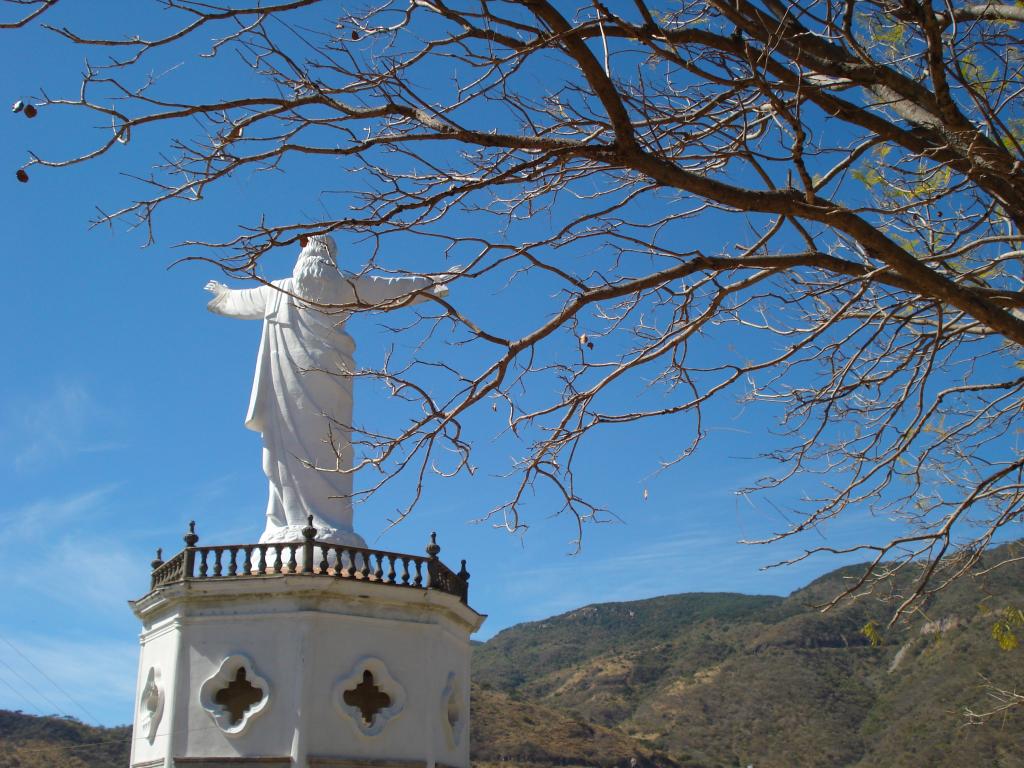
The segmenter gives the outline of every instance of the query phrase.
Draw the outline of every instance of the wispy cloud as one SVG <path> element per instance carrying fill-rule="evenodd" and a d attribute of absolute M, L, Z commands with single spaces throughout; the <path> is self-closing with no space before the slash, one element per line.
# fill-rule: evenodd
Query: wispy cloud
<path fill-rule="evenodd" d="M 37 587 L 52 599 L 77 608 L 120 614 L 127 611 L 127 602 L 143 593 L 147 585 L 148 575 L 136 552 L 130 552 L 117 546 L 107 538 L 68 538 L 61 540 L 52 552 L 59 562 L 74 563 L 74 579 Z"/>
<path fill-rule="evenodd" d="M 8 534 L 0 542 L 0 552 L 11 567 L 10 585 L 15 585 L 24 594 L 35 594 L 79 611 L 124 611 L 126 601 L 137 594 L 141 572 L 138 551 L 130 550 L 119 538 L 101 535 L 106 526 L 98 523 L 111 507 L 111 499 L 118 485 L 112 483 L 63 498 L 41 499 L 21 507 L 0 511 L 0 522 Z M 43 562 L 52 564 L 51 568 L 40 568 Z"/>
<path fill-rule="evenodd" d="M 14 544 L 12 538 L 16 536 L 20 539 L 37 535 L 52 538 L 55 532 L 61 532 L 82 523 L 86 515 L 96 515 L 109 500 L 112 493 L 118 488 L 120 484 L 107 484 L 63 498 L 43 498 L 17 508 L 0 509 L 0 521 L 8 535 L 4 540 L 0 540 L 0 550 L 4 549 L 4 541 Z"/>
<path fill-rule="evenodd" d="M 627 601 L 685 592 L 734 592 L 785 595 L 804 585 L 821 574 L 858 559 L 854 557 L 809 560 L 792 566 L 764 571 L 764 565 L 801 553 L 798 542 L 783 542 L 766 547 L 743 545 L 735 542 L 736 529 L 713 529 L 710 522 L 694 524 L 688 531 L 652 541 L 620 537 L 618 547 L 611 552 L 594 547 L 577 556 L 550 559 L 545 566 L 514 570 L 511 578 L 478 580 L 476 593 L 481 605 L 486 605 L 489 599 L 506 601 L 515 607 L 503 614 L 500 622 L 485 626 L 479 638 L 484 639 L 514 623 L 538 620 L 592 603 Z M 714 516 L 709 513 L 701 519 L 710 521 Z"/>
<path fill-rule="evenodd" d="M 119 537 L 110 535 L 103 518 L 114 513 L 117 485 L 110 483 L 63 497 L 42 498 L 20 506 L 0 510 L 0 523 L 8 534 L 0 540 L 0 554 L 8 567 L 4 612 L 0 617 L 0 706 L 47 714 L 67 714 L 89 722 L 118 724 L 130 721 L 137 653 L 135 627 L 126 603 L 145 591 L 147 574 L 140 566 L 139 553 Z"/>
<path fill-rule="evenodd" d="M 12 574 L 9 586 L 16 589 L 24 596 L 35 596 L 50 604 L 62 606 L 67 619 L 92 624 L 113 617 L 120 619 L 127 611 L 127 602 L 145 592 L 147 575 L 140 565 L 138 553 L 121 548 L 108 539 L 66 537 L 47 548 L 46 561 L 65 565 L 69 568 L 55 568 L 51 574 L 40 568 L 40 557 L 25 557 L 25 563 Z"/>
<path fill-rule="evenodd" d="M 590 603 L 641 599 L 681 591 L 724 591 L 737 588 L 731 573 L 738 568 L 753 572 L 749 551 L 730 542 L 725 537 L 707 532 L 695 532 L 689 535 L 680 534 L 649 543 L 629 545 L 617 554 L 586 552 L 582 555 L 560 558 L 541 568 L 531 568 L 515 572 L 515 578 L 496 585 L 504 595 L 523 609 L 518 615 L 508 617 L 511 622 L 539 619 Z M 487 627 L 485 634 L 490 635 L 501 627 Z M 691 568 L 693 563 L 701 563 L 700 570 Z"/>
<path fill-rule="evenodd" d="M 46 463 L 76 455 L 114 450 L 120 447 L 119 443 L 107 439 L 95 440 L 96 423 L 104 414 L 103 409 L 83 385 L 75 382 L 60 382 L 50 391 L 40 396 L 33 402 L 13 404 L 4 418 L 11 445 L 7 448 L 15 470 L 20 472 L 30 470 Z"/>

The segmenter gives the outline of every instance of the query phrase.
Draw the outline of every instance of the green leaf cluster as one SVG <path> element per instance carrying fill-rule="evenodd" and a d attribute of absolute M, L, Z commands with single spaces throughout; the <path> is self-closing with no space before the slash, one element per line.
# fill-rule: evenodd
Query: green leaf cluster
<path fill-rule="evenodd" d="M 1003 651 L 1011 651 L 1019 648 L 1019 639 L 1016 631 L 1024 627 L 1024 610 L 1007 605 L 999 614 L 991 630 L 992 637 Z"/>

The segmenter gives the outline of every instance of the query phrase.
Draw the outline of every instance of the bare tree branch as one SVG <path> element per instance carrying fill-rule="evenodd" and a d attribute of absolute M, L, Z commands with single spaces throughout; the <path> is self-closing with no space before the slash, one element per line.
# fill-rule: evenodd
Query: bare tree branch
<path fill-rule="evenodd" d="M 855 597 L 922 561 L 894 620 L 953 580 L 974 571 L 985 548 L 1021 519 L 1024 490 L 1019 445 L 1024 394 L 1020 348 L 1024 341 L 1024 61 L 1018 53 L 1020 7 L 996 4 L 939 7 L 913 2 L 814 0 L 687 0 L 664 8 L 639 0 L 630 4 L 413 0 L 325 18 L 337 5 L 306 0 L 265 5 L 156 0 L 164 27 L 150 36 L 82 35 L 56 19 L 49 29 L 87 52 L 124 51 L 124 57 L 87 66 L 77 95 L 42 98 L 41 106 L 109 124 L 109 132 L 84 152 L 31 154 L 28 164 L 57 169 L 118 153 L 125 142 L 142 143 L 152 163 L 132 170 L 143 193 L 97 219 L 147 228 L 172 201 L 199 202 L 207 191 L 244 172 L 291 169 L 311 155 L 328 164 L 355 204 L 314 219 L 277 220 L 253 213 L 253 223 L 216 241 L 191 241 L 185 260 L 208 260 L 234 276 L 256 280 L 262 254 L 307 234 L 343 230 L 366 238 L 371 268 L 394 268 L 379 256 L 396 237 L 415 236 L 467 268 L 447 280 L 471 293 L 477 285 L 543 285 L 537 314 L 468 317 L 457 302 L 437 301 L 403 332 L 423 344 L 357 374 L 381 384 L 412 414 L 399 428 L 362 427 L 355 470 L 378 473 L 366 496 L 394 477 L 411 477 L 412 496 L 395 520 L 413 509 L 430 477 L 474 472 L 473 414 L 501 409 L 503 429 L 520 441 L 507 497 L 494 503 L 489 519 L 513 531 L 527 524 L 533 494 L 582 525 L 606 514 L 578 483 L 573 470 L 589 437 L 616 425 L 685 416 L 688 430 L 663 468 L 690 457 L 707 437 L 707 404 L 730 397 L 777 419 L 777 431 L 758 448 L 776 470 L 739 492 L 777 495 L 797 482 L 809 489 L 766 543 L 801 536 L 843 515 L 870 514 L 900 521 L 888 540 L 807 546 L 797 560 L 825 553 L 864 553 L 871 563 L 839 598 Z M 219 99 L 196 99 L 170 75 L 154 77 L 148 62 L 178 53 L 219 76 Z M 447 337 L 446 353 L 432 354 L 428 339 Z M 14 0 L 37 16 L 52 5 Z"/>

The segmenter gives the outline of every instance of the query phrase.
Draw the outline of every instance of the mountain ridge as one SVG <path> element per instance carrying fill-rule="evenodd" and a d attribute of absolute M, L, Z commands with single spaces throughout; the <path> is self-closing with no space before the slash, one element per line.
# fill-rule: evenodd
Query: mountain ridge
<path fill-rule="evenodd" d="M 1014 710 L 1002 731 L 990 724 L 964 729 L 964 709 L 982 707 L 989 692 L 982 678 L 1016 690 L 1024 689 L 1024 654 L 1002 651 L 991 635 L 996 616 L 1006 606 L 1024 606 L 1024 564 L 1019 561 L 980 577 L 958 581 L 927 600 L 920 610 L 891 629 L 882 629 L 909 586 L 911 573 L 892 579 L 883 598 L 844 602 L 825 614 L 808 606 L 829 600 L 859 571 L 850 565 L 819 577 L 784 598 L 731 595 L 727 593 L 688 594 L 643 601 L 597 604 L 503 631 L 474 652 L 474 679 L 481 688 L 490 688 L 623 733 L 686 767 L 709 768 L 755 765 L 759 768 L 905 766 L 1024 765 L 1024 712 Z M 673 620 L 632 633 L 622 617 L 645 609 L 648 621 L 675 608 Z M 1024 549 L 1017 541 L 988 553 L 991 561 Z M 481 743 L 487 739 L 485 720 L 477 729 Z M 875 627 L 875 643 L 865 627 Z"/>

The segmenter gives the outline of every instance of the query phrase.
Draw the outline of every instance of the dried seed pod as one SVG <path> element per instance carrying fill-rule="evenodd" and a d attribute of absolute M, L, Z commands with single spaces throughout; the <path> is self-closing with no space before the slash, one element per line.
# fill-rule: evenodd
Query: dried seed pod
<path fill-rule="evenodd" d="M 17 100 L 12 106 L 12 112 L 17 113 L 21 112 L 24 109 L 25 105 L 22 100 Z"/>
<path fill-rule="evenodd" d="M 38 114 L 38 110 L 35 106 L 31 104 L 24 105 L 24 113 L 27 118 L 34 118 Z"/>
<path fill-rule="evenodd" d="M 359 40 L 359 35 L 357 31 L 353 30 L 351 33 L 351 38 L 354 42 Z"/>
<path fill-rule="evenodd" d="M 16 177 L 18 181 L 24 183 L 28 182 L 29 178 L 27 172 L 23 169 L 18 169 L 16 173 Z"/>

